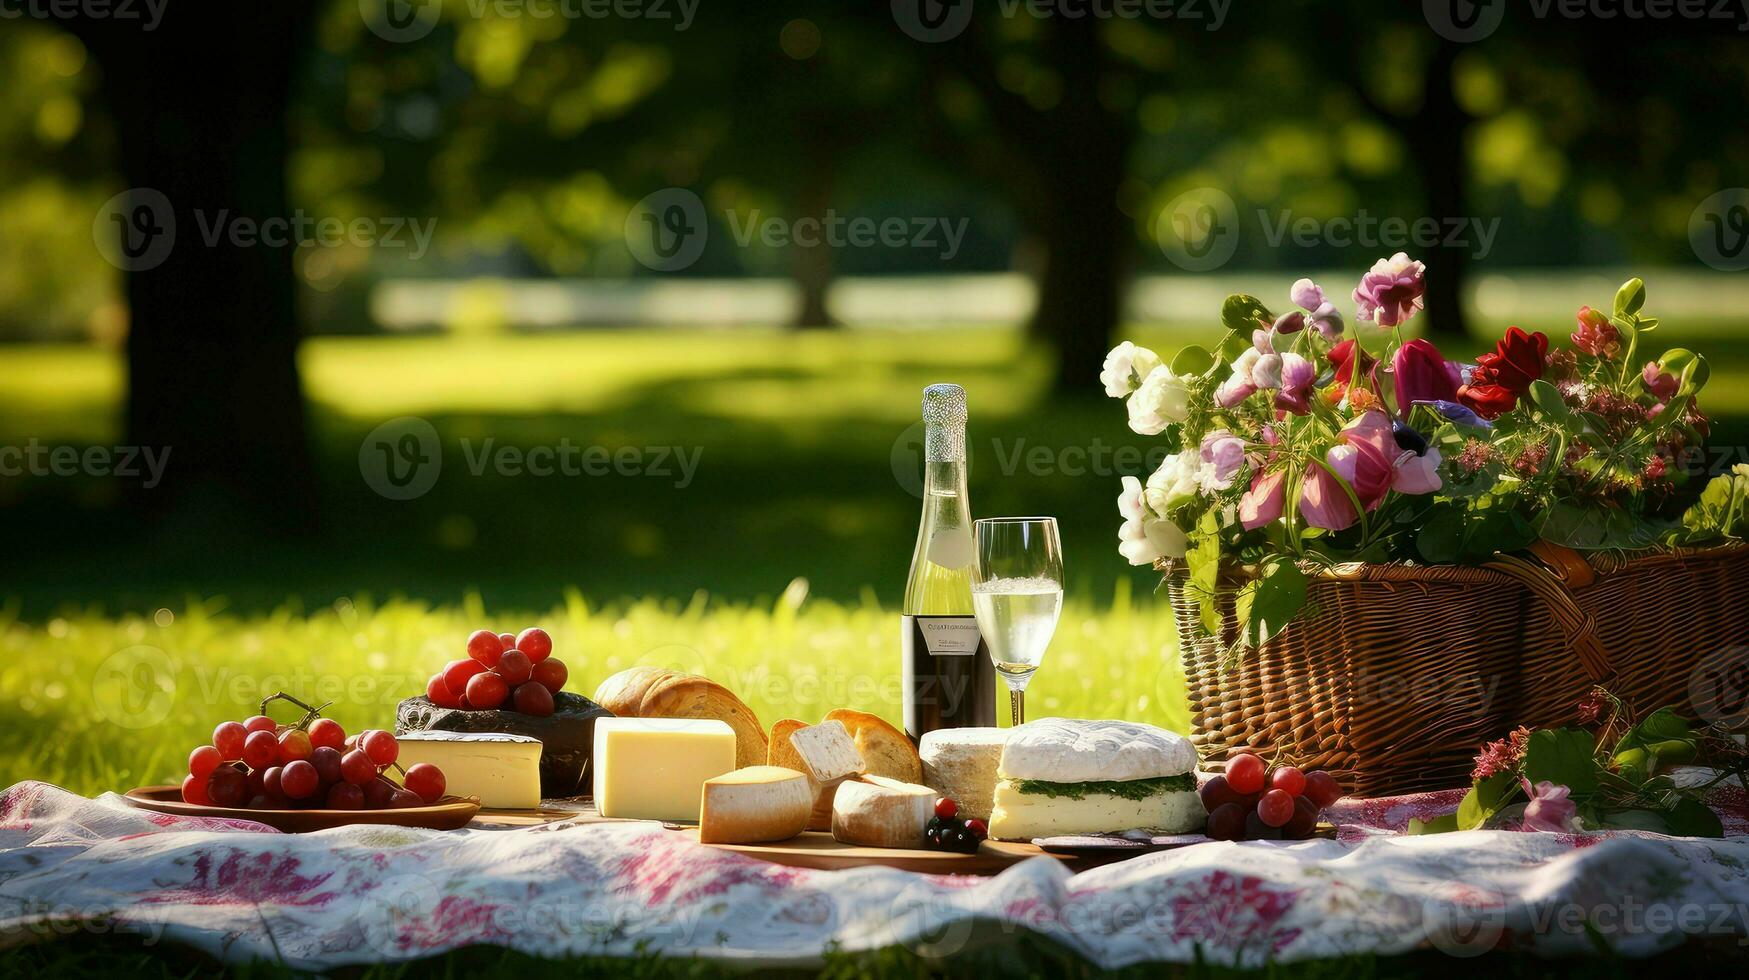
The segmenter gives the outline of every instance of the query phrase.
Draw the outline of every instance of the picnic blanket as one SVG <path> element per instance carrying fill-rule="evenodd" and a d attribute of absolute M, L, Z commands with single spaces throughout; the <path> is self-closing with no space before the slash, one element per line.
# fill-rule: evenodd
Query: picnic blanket
<path fill-rule="evenodd" d="M 443 832 L 368 826 L 289 836 L 251 822 L 176 817 L 134 809 L 112 793 L 90 800 L 45 783 L 22 782 L 0 793 L 0 943 L 119 930 L 192 945 L 228 961 L 267 957 L 304 970 L 421 958 L 471 944 L 496 944 L 538 955 L 696 955 L 768 965 L 815 965 L 829 947 L 851 951 L 902 945 L 926 955 L 946 955 L 1028 931 L 1051 938 L 1104 967 L 1203 957 L 1236 965 L 1432 947 L 1461 955 L 1506 946 L 1555 955 L 1596 951 L 1599 940 L 1624 955 L 1649 955 L 1695 936 L 1728 936 L 1749 946 L 1749 809 L 1740 788 L 1719 791 L 1715 803 L 1728 828 L 1725 840 L 1678 839 L 1643 833 L 1560 834 L 1480 831 L 1416 837 L 1400 834 L 1410 819 L 1454 810 L 1461 792 L 1339 803 L 1328 813 L 1340 827 L 1338 840 L 1208 844 L 1152 853 L 1075 875 L 1053 858 L 1034 858 L 990 878 L 932 876 L 878 868 L 825 872 L 784 867 L 698 845 L 653 824 L 558 824 L 522 829 Z"/>

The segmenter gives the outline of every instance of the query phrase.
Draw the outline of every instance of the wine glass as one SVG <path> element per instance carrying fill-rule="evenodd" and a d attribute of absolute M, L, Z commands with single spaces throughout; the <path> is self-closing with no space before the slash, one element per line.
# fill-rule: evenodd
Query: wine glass
<path fill-rule="evenodd" d="M 1010 690 L 1012 725 L 1024 723 L 1024 689 L 1038 668 L 1060 617 L 1064 580 L 1057 520 L 1047 517 L 981 519 L 974 522 L 976 557 L 972 572 L 974 614 L 995 665 Z"/>

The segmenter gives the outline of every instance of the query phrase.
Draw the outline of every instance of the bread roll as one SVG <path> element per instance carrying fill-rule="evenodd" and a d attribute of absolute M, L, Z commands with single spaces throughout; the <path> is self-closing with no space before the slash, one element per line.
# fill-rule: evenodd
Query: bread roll
<path fill-rule="evenodd" d="M 651 681 L 634 716 L 645 718 L 704 718 L 724 721 L 735 731 L 737 746 L 737 767 L 764 765 L 769 751 L 767 737 L 754 712 L 731 692 L 716 682 L 696 675 L 671 673 Z"/>
<path fill-rule="evenodd" d="M 668 668 L 653 666 L 639 666 L 620 671 L 603 681 L 598 687 L 592 699 L 603 708 L 617 716 L 626 717 L 636 717 L 643 698 L 648 688 L 656 681 L 672 673 Z"/>
<path fill-rule="evenodd" d="M 906 735 L 878 716 L 850 709 L 834 709 L 825 716 L 826 721 L 837 720 L 844 725 L 862 756 L 868 774 L 885 777 L 907 784 L 919 784 L 922 780 L 922 763 L 919 754 Z"/>

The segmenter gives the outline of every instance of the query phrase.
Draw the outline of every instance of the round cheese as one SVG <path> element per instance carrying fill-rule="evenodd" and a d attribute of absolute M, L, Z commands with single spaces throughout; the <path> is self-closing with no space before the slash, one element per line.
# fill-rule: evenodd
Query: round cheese
<path fill-rule="evenodd" d="M 831 832 L 834 838 L 843 843 L 877 847 L 918 848 L 923 846 L 926 828 L 933 810 L 935 792 L 928 787 L 877 776 L 865 776 L 858 779 L 845 781 L 838 786 L 832 804 Z"/>
<path fill-rule="evenodd" d="M 813 808 L 815 793 L 809 776 L 790 769 L 773 766 L 753 766 L 735 770 L 703 782 L 699 838 L 702 843 L 753 843 L 786 840 L 799 834 L 806 826 Z"/>
<path fill-rule="evenodd" d="M 923 781 L 941 795 L 955 800 L 961 817 L 988 820 L 993 806 L 993 798 L 1001 756 L 1008 732 L 1000 727 L 943 729 L 928 732 L 921 738 L 919 750 L 923 765 Z"/>
<path fill-rule="evenodd" d="M 1121 781 L 1177 775 L 1191 771 L 1196 763 L 1195 749 L 1187 738 L 1150 725 L 1122 721 L 1045 718 L 1011 729 L 1001 755 L 1000 774 L 1003 778 L 1072 783 L 1095 781 Z"/>

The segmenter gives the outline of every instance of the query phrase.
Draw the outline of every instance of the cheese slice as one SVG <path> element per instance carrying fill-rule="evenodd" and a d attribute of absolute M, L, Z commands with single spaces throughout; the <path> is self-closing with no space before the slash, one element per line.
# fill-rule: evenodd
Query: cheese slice
<path fill-rule="evenodd" d="M 807 829 L 815 830 L 830 830 L 832 806 L 837 788 L 845 779 L 862 774 L 867 770 L 862 756 L 841 720 L 832 719 L 819 725 L 806 727 L 790 733 L 790 745 L 814 786 L 814 805 Z"/>
<path fill-rule="evenodd" d="M 404 768 L 421 763 L 433 764 L 444 773 L 446 795 L 478 797 L 482 807 L 506 809 L 537 809 L 541 802 L 539 764 L 544 744 L 538 738 L 506 733 L 465 733 L 441 731 L 416 731 L 396 736 L 399 747 L 398 763 Z"/>
<path fill-rule="evenodd" d="M 989 830 L 991 838 L 1028 841 L 1043 837 L 1110 833 L 1141 829 L 1172 833 L 1192 832 L 1203 827 L 1207 814 L 1195 790 L 1166 790 L 1135 801 L 1111 794 L 1089 792 L 1080 799 L 1020 792 L 1013 781 L 1005 779 L 997 784 Z"/>
<path fill-rule="evenodd" d="M 692 822 L 699 819 L 705 781 L 735 770 L 736 746 L 735 733 L 724 721 L 709 719 L 621 718 L 599 718 L 595 724 L 592 762 L 594 803 L 601 816 L 681 822 Z"/>
<path fill-rule="evenodd" d="M 941 795 L 955 800 L 961 817 L 988 820 L 991 814 L 998 770 L 1008 730 L 991 727 L 942 729 L 926 733 L 921 739 L 919 749 L 923 765 L 923 782 Z"/>
<path fill-rule="evenodd" d="M 799 834 L 807 826 L 815 796 L 812 782 L 807 775 L 787 768 L 772 766 L 753 766 L 735 770 L 705 781 L 699 821 L 699 840 L 704 843 L 751 843 L 786 840 Z"/>
<path fill-rule="evenodd" d="M 839 783 L 832 805 L 831 834 L 839 842 L 873 847 L 919 848 L 923 846 L 926 828 L 932 812 L 936 793 L 928 787 L 877 776 L 867 776 Z"/>

